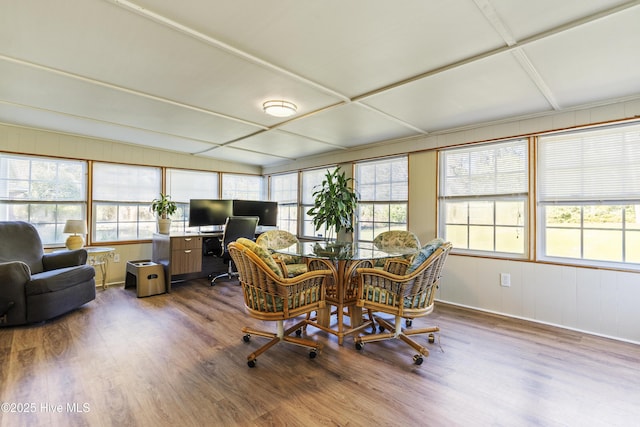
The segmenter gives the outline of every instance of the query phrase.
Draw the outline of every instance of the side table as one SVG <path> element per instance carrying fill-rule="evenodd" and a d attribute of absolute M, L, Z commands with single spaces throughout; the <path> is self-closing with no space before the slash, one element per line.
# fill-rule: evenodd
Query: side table
<path fill-rule="evenodd" d="M 109 262 L 114 256 L 115 252 L 115 248 L 109 247 L 84 247 L 88 254 L 88 264 L 89 264 L 95 267 L 99 267 L 101 274 L 102 285 L 102 289 L 106 290 L 107 276 Z"/>

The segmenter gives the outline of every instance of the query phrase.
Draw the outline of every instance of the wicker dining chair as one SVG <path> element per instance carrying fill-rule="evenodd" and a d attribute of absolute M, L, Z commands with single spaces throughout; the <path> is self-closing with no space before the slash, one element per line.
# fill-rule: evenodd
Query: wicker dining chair
<path fill-rule="evenodd" d="M 436 249 L 427 245 L 422 250 L 434 250 L 429 255 L 422 251 L 414 257 L 413 264 L 401 259 L 386 264 L 400 274 L 395 274 L 391 272 L 374 268 L 358 268 L 358 305 L 374 313 L 374 320 L 379 326 L 379 333 L 355 337 L 355 343 L 356 349 L 361 350 L 366 343 L 370 342 L 393 339 L 399 339 L 419 352 L 413 358 L 414 363 L 418 365 L 422 364 L 424 356 L 429 356 L 429 350 L 409 337 L 421 334 L 429 334 L 429 341 L 433 343 L 434 333 L 440 331 L 438 326 L 412 329 L 402 328 L 402 319 L 411 319 L 426 316 L 434 310 L 434 301 L 443 266 L 452 247 L 451 243 L 441 243 Z M 379 312 L 394 316 L 394 320 L 386 319 L 380 316 Z"/>
<path fill-rule="evenodd" d="M 270 341 L 249 355 L 247 361 L 249 368 L 256 365 L 257 357 L 276 344 L 283 341 L 310 349 L 309 357 L 314 359 L 323 346 L 319 343 L 310 339 L 301 338 L 302 330 L 310 321 L 302 316 L 325 307 L 325 283 L 332 273 L 328 270 L 311 271 L 292 278 L 284 278 L 281 270 L 267 250 L 248 239 L 241 238 L 229 245 L 229 252 L 239 272 L 239 278 L 243 291 L 245 309 L 250 316 L 259 320 L 276 322 L 277 332 L 272 332 L 246 327 L 242 329 L 244 342 L 249 342 L 252 335 L 270 338 Z M 298 318 L 302 319 L 285 329 L 283 321 Z M 291 336 L 294 332 L 297 336 Z"/>
<path fill-rule="evenodd" d="M 285 230 L 268 230 L 258 236 L 256 240 L 257 244 L 271 251 L 275 249 L 283 249 L 299 242 L 295 235 Z M 307 272 L 307 265 L 302 258 L 298 256 L 279 254 L 272 254 L 274 260 L 278 263 L 282 270 L 285 277 L 293 277 Z"/>

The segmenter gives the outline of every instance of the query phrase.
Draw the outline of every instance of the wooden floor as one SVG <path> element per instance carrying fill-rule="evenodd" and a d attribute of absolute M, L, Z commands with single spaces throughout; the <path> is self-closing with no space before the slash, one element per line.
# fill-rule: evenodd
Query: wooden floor
<path fill-rule="evenodd" d="M 203 279 L 175 286 L 171 294 L 138 299 L 133 291 L 115 287 L 99 292 L 96 300 L 78 310 L 46 323 L 33 326 L 0 329 L 0 426 L 374 426 L 628 426 L 640 424 L 640 346 L 441 305 L 431 317 L 414 321 L 414 327 L 434 322 L 441 327 L 440 344 L 430 344 L 431 354 L 420 367 L 412 363 L 413 350 L 401 342 L 369 343 L 361 352 L 355 351 L 352 338 L 346 338 L 344 347 L 338 346 L 336 337 L 311 328 L 308 333 L 326 345 L 316 359 L 310 359 L 306 349 L 281 343 L 260 357 L 253 370 L 246 365 L 246 356 L 264 340 L 257 337 L 245 344 L 240 329 L 246 325 L 262 326 L 244 315 L 239 287 L 232 282 L 222 282 L 211 289 Z"/>

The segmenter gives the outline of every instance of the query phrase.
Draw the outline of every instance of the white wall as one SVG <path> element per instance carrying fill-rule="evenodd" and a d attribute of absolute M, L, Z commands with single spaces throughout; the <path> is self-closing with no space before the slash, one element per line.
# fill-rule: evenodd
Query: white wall
<path fill-rule="evenodd" d="M 633 342 L 640 343 L 640 311 L 637 307 L 640 297 L 640 274 L 528 262 L 487 259 L 452 255 L 447 261 L 439 293 L 439 300 L 488 311 L 592 333 Z M 511 287 L 500 287 L 500 273 L 509 273 L 511 277 Z"/>

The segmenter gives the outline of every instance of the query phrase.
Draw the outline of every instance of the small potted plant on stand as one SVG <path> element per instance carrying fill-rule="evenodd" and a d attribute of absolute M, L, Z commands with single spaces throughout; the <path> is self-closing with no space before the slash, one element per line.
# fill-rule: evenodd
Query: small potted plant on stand
<path fill-rule="evenodd" d="M 153 200 L 150 207 L 151 211 L 157 214 L 158 232 L 162 234 L 169 234 L 170 232 L 171 219 L 168 217 L 177 211 L 177 206 L 175 202 L 171 201 L 170 196 L 160 193 L 160 198 Z"/>
<path fill-rule="evenodd" d="M 339 240 L 346 240 L 351 241 L 354 228 L 353 217 L 357 207 L 358 197 L 350 185 L 352 178 L 347 178 L 344 172 L 338 167 L 332 172 L 327 171 L 325 178 L 320 186 L 313 192 L 314 202 L 314 206 L 306 212 L 313 217 L 313 221 L 316 231 L 321 229 L 324 224 L 331 232 L 334 228 Z M 326 236 L 330 239 L 332 236 Z"/>

